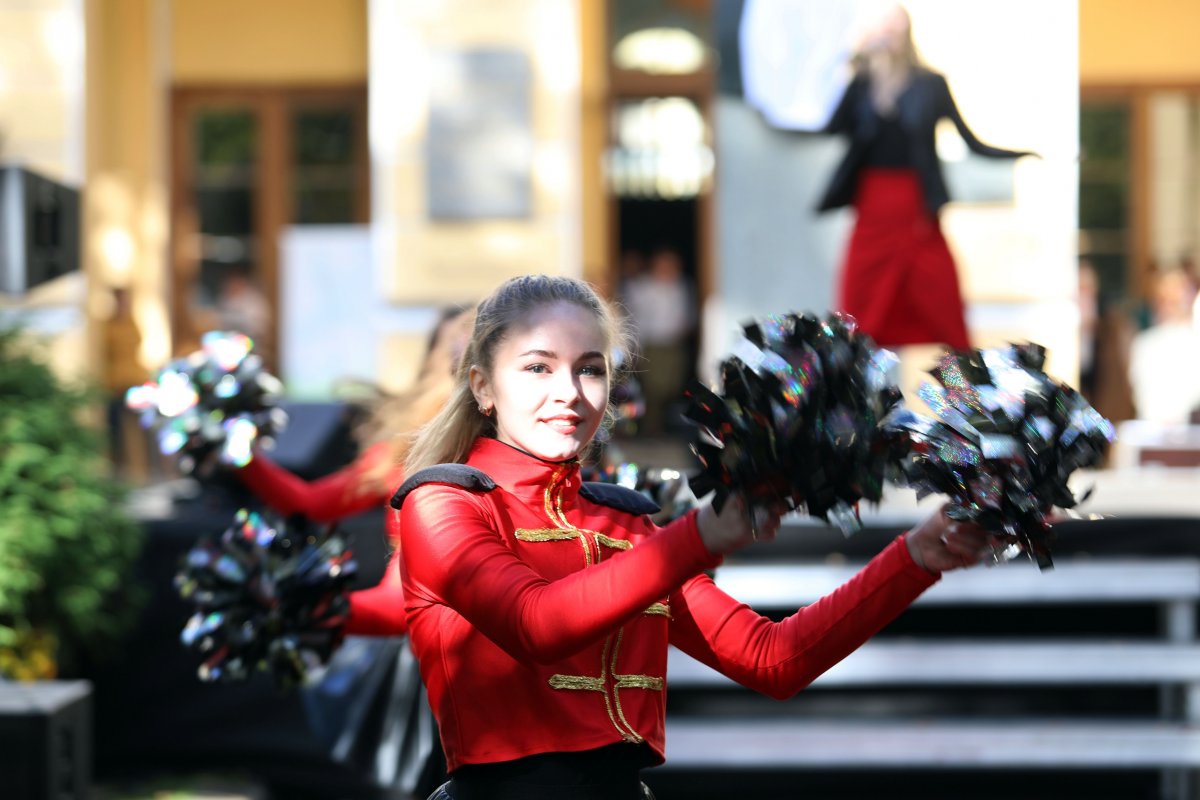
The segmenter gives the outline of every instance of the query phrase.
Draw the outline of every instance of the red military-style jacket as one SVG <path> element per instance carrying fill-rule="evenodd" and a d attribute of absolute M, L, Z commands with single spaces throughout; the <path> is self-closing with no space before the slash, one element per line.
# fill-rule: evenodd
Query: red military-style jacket
<path fill-rule="evenodd" d="M 257 450 L 248 465 L 236 471 L 239 479 L 267 505 L 283 515 L 302 514 L 316 522 L 330 522 L 362 512 L 386 502 L 394 488 L 402 479 L 402 471 L 398 465 L 383 482 L 368 477 L 382 459 L 391 458 L 392 446 L 390 442 L 380 442 L 367 449 L 351 464 L 331 474 L 313 481 L 307 481 L 276 464 Z M 399 570 L 400 551 L 397 513 L 389 507 L 384 517 L 388 538 L 395 548 L 379 585 L 348 594 L 349 610 L 345 633 L 353 635 L 400 636 L 407 632 Z"/>
<path fill-rule="evenodd" d="M 623 741 L 648 744 L 658 760 L 663 760 L 667 648 L 668 642 L 750 688 L 781 698 L 794 694 L 892 620 L 938 578 L 915 564 L 901 538 L 892 543 L 847 584 L 783 621 L 773 622 L 721 591 L 703 571 L 719 565 L 700 540 L 694 511 L 659 529 L 645 515 L 644 498 L 630 490 L 581 484 L 578 462 L 548 463 L 491 438 L 476 441 L 465 465 L 436 466 L 410 477 L 391 501 L 401 510 L 402 575 L 410 637 L 439 727 L 450 772 L 465 764 L 501 762 L 543 752 L 581 751 Z"/>

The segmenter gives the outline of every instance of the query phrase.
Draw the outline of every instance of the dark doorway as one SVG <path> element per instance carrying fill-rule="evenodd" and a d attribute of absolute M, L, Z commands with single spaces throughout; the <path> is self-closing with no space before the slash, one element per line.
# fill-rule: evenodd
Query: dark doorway
<path fill-rule="evenodd" d="M 672 364 L 678 357 L 679 367 L 663 367 L 665 353 L 658 351 L 658 363 L 649 355 L 655 350 L 647 345 L 639 379 L 646 393 L 646 401 L 663 407 L 661 412 L 648 408 L 644 433 L 651 436 L 665 435 L 674 436 L 687 432 L 689 428 L 681 416 L 684 403 L 683 390 L 695 376 L 699 345 L 700 302 L 698 288 L 700 281 L 698 262 L 698 208 L 695 198 L 673 199 L 652 199 L 623 197 L 618 199 L 618 247 L 622 271 L 618 285 L 619 300 L 623 303 L 633 303 L 625 292 L 636 271 L 645 274 L 655 270 L 655 264 L 664 251 L 677 253 L 683 281 L 688 288 L 684 302 L 690 323 L 690 331 L 670 355 Z M 648 375 L 657 368 L 667 368 L 678 378 L 670 380 L 671 388 L 664 389 L 658 375 Z M 675 309 L 664 309 L 667 314 Z"/>
<path fill-rule="evenodd" d="M 697 204 L 695 198 L 688 198 L 675 200 L 630 198 L 624 197 L 618 200 L 619 252 L 635 249 L 647 254 L 658 247 L 668 246 L 676 249 L 682 257 L 686 274 L 693 285 L 698 285 L 697 256 Z"/>

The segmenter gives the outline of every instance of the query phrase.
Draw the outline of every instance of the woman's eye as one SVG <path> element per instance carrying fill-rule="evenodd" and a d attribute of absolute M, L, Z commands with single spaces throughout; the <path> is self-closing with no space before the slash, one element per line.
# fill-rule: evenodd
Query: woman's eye
<path fill-rule="evenodd" d="M 526 367 L 526 370 L 534 373 L 541 374 L 549 372 L 547 365 L 538 363 L 539 364 L 533 364 Z"/>
<path fill-rule="evenodd" d="M 603 376 L 605 372 L 604 366 L 590 365 L 581 367 L 580 372 L 581 374 L 587 376 L 596 377 Z"/>

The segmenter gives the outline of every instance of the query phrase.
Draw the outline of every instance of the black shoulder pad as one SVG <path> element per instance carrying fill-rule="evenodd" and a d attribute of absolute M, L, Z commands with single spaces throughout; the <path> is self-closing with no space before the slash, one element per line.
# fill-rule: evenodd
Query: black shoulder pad
<path fill-rule="evenodd" d="M 580 495 L 593 502 L 633 514 L 654 514 L 661 510 L 659 505 L 641 493 L 629 488 L 615 484 L 599 482 L 583 482 L 580 491 Z"/>
<path fill-rule="evenodd" d="M 475 468 L 463 464 L 450 463 L 435 465 L 421 470 L 409 478 L 400 486 L 391 499 L 390 504 L 394 509 L 400 509 L 405 499 L 410 492 L 419 486 L 430 483 L 448 484 L 474 491 L 490 491 L 496 488 L 495 482 L 485 473 Z"/>

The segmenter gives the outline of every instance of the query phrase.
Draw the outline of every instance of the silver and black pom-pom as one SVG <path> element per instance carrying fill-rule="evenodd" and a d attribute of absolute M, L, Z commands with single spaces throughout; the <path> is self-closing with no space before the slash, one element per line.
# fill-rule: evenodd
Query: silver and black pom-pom
<path fill-rule="evenodd" d="M 696 382 L 687 391 L 690 403 L 685 415 L 700 426 L 702 439 L 694 448 L 703 469 L 689 481 L 697 497 L 714 492 L 714 506 L 719 510 L 731 492 L 743 492 L 750 503 L 782 502 L 790 508 L 799 508 L 850 533 L 860 527 L 856 505 L 862 500 L 879 501 L 887 475 L 908 442 L 896 428 L 883 425 L 890 416 L 906 413 L 900 404 L 901 392 L 888 378 L 897 359 L 859 331 L 852 316 L 834 313 L 823 317 L 793 313 L 760 319 L 743 326 L 744 338 L 720 367 L 722 387 L 718 393 Z"/>
<path fill-rule="evenodd" d="M 269 446 L 273 436 L 287 426 L 287 414 L 277 405 L 283 389 L 279 380 L 264 370 L 261 358 L 252 352 L 253 341 L 237 332 L 209 331 L 202 336 L 202 349 L 183 359 L 174 360 L 156 374 L 155 379 L 141 386 L 131 387 L 126 393 L 126 406 L 140 413 L 143 427 L 154 430 L 160 451 L 165 455 L 179 454 L 179 466 L 186 474 L 198 471 L 213 461 L 243 467 L 250 460 L 252 446 L 257 442 Z"/>
<path fill-rule="evenodd" d="M 997 535 L 1004 547 L 997 557 L 1006 560 L 1024 552 L 1043 569 L 1052 566 L 1053 533 L 1049 518 L 1054 508 L 1070 509 L 1079 501 L 1067 484 L 1075 469 L 1100 465 L 1115 430 L 1076 390 L 1049 377 L 1042 369 L 1046 352 L 1040 345 L 1029 343 L 1000 348 L 947 353 L 930 372 L 938 383 L 926 383 L 917 391 L 937 420 L 915 415 L 896 421 L 896 427 L 910 435 L 912 444 L 901 463 L 903 480 L 921 495 L 946 494 L 952 502 L 951 516 L 973 521 Z"/>
<path fill-rule="evenodd" d="M 325 663 L 341 641 L 349 609 L 347 590 L 358 569 L 345 537 L 333 527 L 318 531 L 300 516 L 286 521 L 243 509 L 238 511 L 231 525 L 219 537 L 202 539 L 192 547 L 174 581 L 180 595 L 195 608 L 181 634 L 182 643 L 202 658 L 197 675 L 205 682 L 244 680 L 257 671 L 268 671 L 279 686 L 288 687 L 304 682 L 312 670 Z"/>

